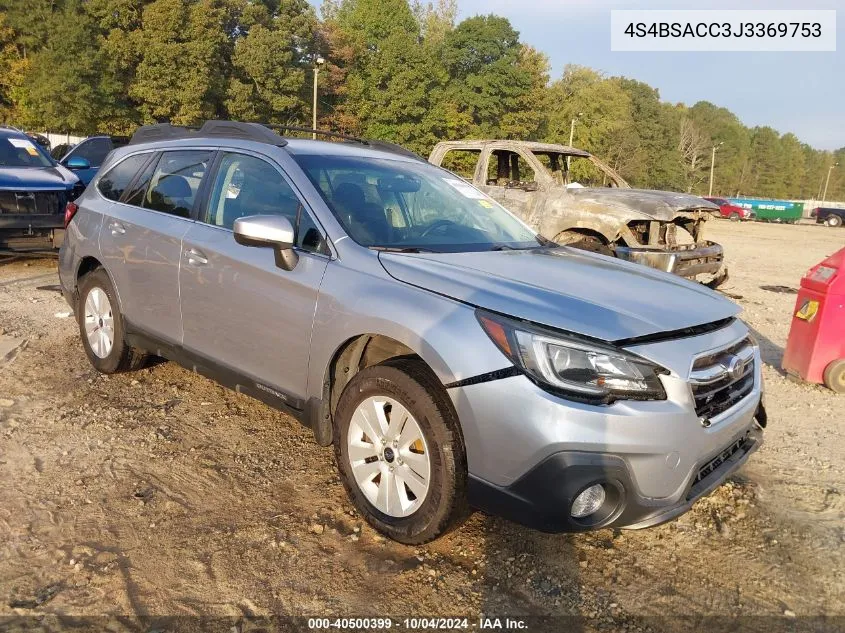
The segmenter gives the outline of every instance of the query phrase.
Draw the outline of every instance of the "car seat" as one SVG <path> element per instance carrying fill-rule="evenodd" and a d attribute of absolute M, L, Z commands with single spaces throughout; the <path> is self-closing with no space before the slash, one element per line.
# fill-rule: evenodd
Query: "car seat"
<path fill-rule="evenodd" d="M 343 215 L 343 222 L 347 227 L 355 240 L 364 244 L 383 244 L 390 241 L 392 233 L 391 227 L 386 217 L 384 209 L 376 204 L 367 202 L 363 191 L 356 183 L 341 183 L 334 192 L 333 199 L 337 211 Z"/>
<path fill-rule="evenodd" d="M 190 216 L 194 194 L 186 178 L 180 175 L 170 174 L 161 177 L 155 187 L 150 193 L 151 208 L 162 210 L 178 216 L 186 218 Z"/>

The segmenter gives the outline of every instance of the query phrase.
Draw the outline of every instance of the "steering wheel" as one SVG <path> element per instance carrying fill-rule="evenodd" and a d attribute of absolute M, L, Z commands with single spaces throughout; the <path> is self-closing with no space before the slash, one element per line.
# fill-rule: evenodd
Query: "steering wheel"
<path fill-rule="evenodd" d="M 426 237 L 432 232 L 437 229 L 447 226 L 456 224 L 455 222 L 447 219 L 440 219 L 430 224 L 427 228 L 422 231 L 420 237 Z"/>

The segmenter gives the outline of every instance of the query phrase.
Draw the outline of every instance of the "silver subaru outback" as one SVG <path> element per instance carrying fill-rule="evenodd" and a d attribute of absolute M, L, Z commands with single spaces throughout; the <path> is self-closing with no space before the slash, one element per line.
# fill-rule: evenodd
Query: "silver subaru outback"
<path fill-rule="evenodd" d="M 165 357 L 293 415 L 312 430 L 320 445 L 333 446 L 340 475 L 356 508 L 378 531 L 410 545 L 431 540 L 459 523 L 473 507 L 549 532 L 657 525 L 678 516 L 737 469 L 759 445 L 766 420 L 759 350 L 735 304 L 706 288 L 654 269 L 550 243 L 469 183 L 394 146 L 370 141 L 332 142 L 285 138 L 263 125 L 208 121 L 199 131 L 162 125 L 140 128 L 129 145 L 113 152 L 84 194 L 66 209 L 67 234 L 59 258 L 63 292 L 75 311 L 85 352 L 95 368 L 105 373 L 138 369 L 149 355 Z"/>

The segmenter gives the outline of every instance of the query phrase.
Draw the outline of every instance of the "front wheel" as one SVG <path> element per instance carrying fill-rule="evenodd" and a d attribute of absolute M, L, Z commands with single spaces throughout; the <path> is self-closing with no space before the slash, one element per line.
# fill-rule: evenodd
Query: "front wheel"
<path fill-rule="evenodd" d="M 374 528 L 395 540 L 407 544 L 421 544 L 434 539 L 458 525 L 467 514 L 466 487 L 467 472 L 465 451 L 456 415 L 442 385 L 420 360 L 395 359 L 360 371 L 344 389 L 336 409 L 335 454 L 343 483 L 354 505 Z"/>
<path fill-rule="evenodd" d="M 740 221 L 741 217 L 740 217 L 739 213 L 733 212 L 730 216 L 730 220 L 736 222 Z"/>
<path fill-rule="evenodd" d="M 826 223 L 829 227 L 836 227 L 841 226 L 843 222 L 842 218 L 836 215 L 832 215 L 827 218 Z"/>

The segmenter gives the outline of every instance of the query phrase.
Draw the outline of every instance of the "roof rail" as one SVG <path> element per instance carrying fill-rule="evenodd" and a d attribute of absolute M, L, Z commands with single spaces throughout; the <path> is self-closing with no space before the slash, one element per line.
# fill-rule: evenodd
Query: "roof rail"
<path fill-rule="evenodd" d="M 345 142 L 358 143 L 376 149 L 389 152 L 424 161 L 423 157 L 397 144 L 386 141 L 367 139 L 341 133 L 290 125 L 213 120 L 208 120 L 201 127 L 191 126 L 174 126 L 168 123 L 141 126 L 128 141 L 130 145 L 142 143 L 169 140 L 209 137 L 217 137 L 236 138 L 266 143 L 278 146 L 285 146 L 288 142 L 282 135 L 286 132 L 301 132 L 339 139 Z"/>
<path fill-rule="evenodd" d="M 169 140 L 211 137 L 218 137 L 235 138 L 266 143 L 278 146 L 285 146 L 288 142 L 264 124 L 231 121 L 209 120 L 200 127 L 176 126 L 166 123 L 142 126 L 133 135 L 129 142 L 130 145 L 142 143 Z"/>
<path fill-rule="evenodd" d="M 312 128 L 288 125 L 272 124 L 264 124 L 269 128 L 280 131 L 282 133 L 288 131 L 301 132 L 340 139 L 346 142 L 353 142 L 368 146 L 379 150 L 386 151 L 425 161 L 423 157 L 400 145 L 391 142 L 364 138 L 351 135 Z"/>

